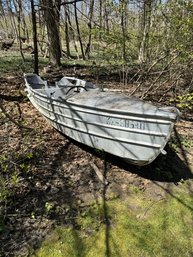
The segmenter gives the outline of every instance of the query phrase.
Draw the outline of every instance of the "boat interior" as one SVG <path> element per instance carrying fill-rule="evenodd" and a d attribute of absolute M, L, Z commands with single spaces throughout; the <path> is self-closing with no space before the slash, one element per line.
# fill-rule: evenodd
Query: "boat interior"
<path fill-rule="evenodd" d="M 35 74 L 25 74 L 24 76 L 25 80 L 29 86 L 39 92 L 39 93 L 54 97 L 55 98 L 63 97 L 69 95 L 73 95 L 71 94 L 87 91 L 89 91 L 97 88 L 93 83 L 72 77 L 64 77 L 60 79 L 60 80 L 53 83 L 49 83 L 45 80 L 42 79 L 42 78 Z"/>

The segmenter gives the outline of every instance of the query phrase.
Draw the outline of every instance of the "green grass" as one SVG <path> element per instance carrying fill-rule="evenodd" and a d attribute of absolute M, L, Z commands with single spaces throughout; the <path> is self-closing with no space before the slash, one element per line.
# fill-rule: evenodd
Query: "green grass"
<path fill-rule="evenodd" d="M 32 72 L 33 70 L 33 57 L 29 54 L 25 54 L 25 61 L 23 61 L 23 60 L 19 52 L 20 51 L 10 51 L 6 52 L 2 51 L 0 53 L 0 60 L 1 58 L 0 65 L 0 74 L 4 74 L 4 76 L 13 72 L 15 73 L 16 72 L 20 74 L 22 74 L 25 72 Z M 39 66 L 46 65 L 48 62 L 48 60 L 43 58 L 39 58 Z"/>
<path fill-rule="evenodd" d="M 122 61 L 118 60 L 112 60 L 105 57 L 107 56 L 102 55 L 103 59 L 102 59 L 98 57 L 93 57 L 92 56 L 90 60 L 74 59 L 68 60 L 64 57 L 61 58 L 62 65 L 72 66 L 77 65 L 87 68 L 87 72 L 97 77 L 99 75 L 107 75 L 114 70 L 116 72 L 118 68 L 118 71 L 122 70 L 122 65 L 123 65 Z M 8 75 L 14 73 L 21 75 L 26 72 L 33 72 L 33 57 L 32 55 L 28 53 L 24 53 L 25 60 L 24 62 L 19 51 L 13 51 L 9 50 L 7 51 L 0 51 L 0 60 L 1 58 L 0 67 L 0 74 Z M 45 66 L 49 64 L 49 59 L 45 58 L 39 56 L 39 67 L 40 69 Z M 130 67 L 134 65 L 135 67 L 135 63 L 129 63 Z"/>
<path fill-rule="evenodd" d="M 193 252 L 193 201 L 192 194 L 188 194 L 185 190 L 181 191 L 172 195 L 168 195 L 160 200 L 146 198 L 141 192 L 137 194 L 133 193 L 124 200 L 117 199 L 96 205 L 86 211 L 81 216 L 76 218 L 73 225 L 69 227 L 57 227 L 49 237 L 44 241 L 39 249 L 34 256 L 43 257 L 47 257 L 51 256 L 58 257 L 83 257 L 118 257 L 126 256 L 137 257 L 141 256 L 146 257 L 160 257 L 165 256 L 167 257 L 192 256 Z"/>

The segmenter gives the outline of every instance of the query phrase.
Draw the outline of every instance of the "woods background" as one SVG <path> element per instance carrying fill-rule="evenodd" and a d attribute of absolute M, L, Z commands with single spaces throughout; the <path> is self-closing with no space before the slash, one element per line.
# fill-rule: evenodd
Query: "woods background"
<path fill-rule="evenodd" d="M 134 77 L 132 81 L 146 80 L 150 75 L 153 79 L 150 84 L 151 88 L 156 88 L 164 85 L 170 83 L 170 89 L 175 87 L 176 83 L 183 82 L 189 91 L 192 80 L 192 76 L 193 22 L 193 3 L 189 0 L 170 0 L 166 1 L 156 0 L 113 0 L 76 0 L 72 1 L 52 0 L 29 1 L 21 0 L 0 0 L 0 31 L 1 49 L 7 50 L 12 44 L 17 43 L 19 47 L 23 59 L 26 59 L 22 51 L 33 50 L 36 54 L 37 48 L 39 56 L 49 57 L 50 63 L 56 66 L 60 66 L 62 62 L 72 59 L 80 59 L 92 61 L 92 64 L 102 66 L 107 64 L 118 66 L 123 72 L 128 73 L 131 69 L 135 68 Z"/>
<path fill-rule="evenodd" d="M 48 0 L 0 0 L 0 183 L 0 256 L 32 256 L 81 257 L 102 256 L 106 257 L 129 256 L 135 257 L 174 256 L 193 256 L 193 179 L 193 132 L 192 128 L 193 90 L 193 0 Z M 91 151 L 68 139 L 50 127 L 30 103 L 24 90 L 23 73 L 37 72 L 45 80 L 53 82 L 64 76 L 74 76 L 106 87 L 110 90 L 121 91 L 128 95 L 133 95 L 154 103 L 158 106 L 176 106 L 182 113 L 181 121 L 177 123 L 167 146 L 167 156 L 161 156 L 153 163 L 143 168 L 134 167 L 112 157 L 107 160 L 103 152 Z M 93 168 L 93 163 L 103 173 L 109 184 L 102 183 Z"/>

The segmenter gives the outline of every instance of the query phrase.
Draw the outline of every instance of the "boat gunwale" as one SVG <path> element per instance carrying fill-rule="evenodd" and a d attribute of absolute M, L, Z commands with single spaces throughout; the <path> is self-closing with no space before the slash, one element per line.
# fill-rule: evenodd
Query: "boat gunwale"
<path fill-rule="evenodd" d="M 97 106 L 98 107 L 87 106 L 71 102 L 67 101 L 66 99 L 62 99 L 62 100 L 50 97 L 47 96 L 47 95 L 39 93 L 36 89 L 32 89 L 31 85 L 30 87 L 31 91 L 32 92 L 37 96 L 44 97 L 42 98 L 46 100 L 43 102 L 46 102 L 50 104 L 50 99 L 53 103 L 54 101 L 56 102 L 55 105 L 61 107 L 61 106 L 56 103 L 63 104 L 67 103 L 72 106 L 76 106 L 80 108 L 85 109 L 87 113 L 91 113 L 93 112 L 89 112 L 88 109 L 93 110 L 99 112 L 105 113 L 109 113 L 112 115 L 117 115 L 115 114 L 121 115 L 122 118 L 127 118 L 129 114 L 135 118 L 129 117 L 129 119 L 136 119 L 137 116 L 137 120 L 142 121 L 142 120 L 146 122 L 154 122 L 158 120 L 158 123 L 165 124 L 169 124 L 174 123 L 177 119 L 177 114 L 170 112 L 170 114 L 174 116 L 174 114 L 176 118 L 172 118 L 169 116 L 163 116 L 159 115 L 155 116 L 154 114 L 138 114 L 140 113 L 135 114 L 135 113 L 124 110 L 121 110 L 121 113 L 119 110 L 115 109 L 112 110 L 103 108 L 103 109 Z M 162 113 L 167 112 L 164 110 L 160 110 L 164 112 Z M 104 116 L 106 114 L 99 114 Z M 127 116 L 125 115 L 126 113 L 127 115 Z M 146 118 L 143 117 L 146 116 Z"/>
<path fill-rule="evenodd" d="M 144 130 L 140 129 L 135 129 L 127 128 L 122 126 L 105 124 L 97 122 L 94 122 L 84 121 L 81 119 L 76 118 L 66 115 L 63 113 L 59 113 L 55 111 L 47 109 L 46 107 L 39 103 L 36 103 L 40 108 L 45 109 L 45 110 L 66 118 L 69 119 L 80 122 L 85 122 L 86 124 L 100 126 L 112 129 L 117 129 L 117 130 L 130 132 L 138 134 L 142 134 L 142 133 L 146 135 L 156 136 L 161 137 L 167 137 L 168 134 L 166 133 L 161 133 L 153 131 Z M 79 111 L 82 112 L 84 113 L 84 111 Z M 91 114 L 93 114 L 92 112 Z"/>
<path fill-rule="evenodd" d="M 128 144 L 141 145 L 139 146 L 146 147 L 160 149 L 162 148 L 162 145 L 156 144 L 152 145 L 145 143 L 139 141 L 137 142 L 133 140 L 128 140 L 126 141 L 122 139 L 117 137 L 115 138 L 112 137 L 112 138 L 102 135 L 104 134 L 89 132 L 89 135 L 95 136 L 103 138 L 108 139 L 115 141 L 118 139 L 119 142 L 122 142 Z M 53 123 L 58 123 L 64 126 L 74 130 L 78 131 L 82 133 L 88 134 L 88 131 L 82 129 L 67 125 L 61 121 L 59 121 L 54 118 L 52 118 L 45 114 L 40 111 L 40 113 L 44 115 L 45 118 L 49 120 Z M 35 108 L 42 109 L 39 106 Z"/>

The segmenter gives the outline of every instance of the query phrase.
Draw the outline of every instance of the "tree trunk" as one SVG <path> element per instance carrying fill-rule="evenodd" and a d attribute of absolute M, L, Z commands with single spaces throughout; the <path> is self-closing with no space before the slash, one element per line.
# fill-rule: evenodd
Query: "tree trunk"
<path fill-rule="evenodd" d="M 2 0 L 0 0 L 0 16 L 2 16 L 5 23 L 6 31 L 8 31 L 8 25 L 6 17 L 3 6 Z"/>
<path fill-rule="evenodd" d="M 16 2 L 15 0 L 13 1 L 15 9 L 17 13 L 17 17 L 18 25 L 17 23 L 18 29 L 18 38 L 20 53 L 23 60 L 25 63 L 24 53 L 23 55 L 22 47 L 21 32 L 21 25 L 22 9 L 22 5 L 21 0 L 17 0 Z"/>
<path fill-rule="evenodd" d="M 90 4 L 89 15 L 89 20 L 88 24 L 89 32 L 89 38 L 85 52 L 85 57 L 86 55 L 89 59 L 90 56 L 91 46 L 92 30 L 92 20 L 93 16 L 94 4 L 94 0 L 90 0 Z"/>
<path fill-rule="evenodd" d="M 105 26 L 104 26 L 107 32 L 109 33 L 109 20 L 108 7 L 109 7 L 108 4 L 109 4 L 107 0 L 106 0 L 104 4 L 104 14 L 105 22 Z"/>
<path fill-rule="evenodd" d="M 144 0 L 143 10 L 142 27 L 142 34 L 140 47 L 139 51 L 139 55 L 138 59 L 140 63 L 146 63 L 149 58 L 149 34 L 151 22 L 151 16 L 152 10 L 153 0 Z"/>
<path fill-rule="evenodd" d="M 38 63 L 38 52 L 37 39 L 37 35 L 36 20 L 36 16 L 34 8 L 34 2 L 35 1 L 31 0 L 31 6 L 32 18 L 33 34 L 34 50 L 34 71 L 37 75 L 39 74 Z"/>
<path fill-rule="evenodd" d="M 126 61 L 126 20 L 127 4 L 127 0 L 121 0 L 121 21 L 122 37 L 122 58 L 125 63 Z"/>
<path fill-rule="evenodd" d="M 70 14 L 71 10 L 70 11 L 66 13 L 68 18 L 69 30 L 71 31 L 69 31 L 72 35 L 73 42 L 75 51 L 76 51 L 77 58 L 79 59 L 79 55 L 77 46 L 75 37 L 75 33 L 72 25 Z"/>
<path fill-rule="evenodd" d="M 99 0 L 99 25 L 101 30 L 102 26 L 102 22 L 103 18 L 102 19 L 103 10 L 102 12 L 103 5 L 103 1 L 101 0 Z"/>
<path fill-rule="evenodd" d="M 66 45 L 67 57 L 69 58 L 71 56 L 70 49 L 70 44 L 69 31 L 68 16 L 68 7 L 66 6 L 64 6 L 65 16 L 65 37 Z"/>
<path fill-rule="evenodd" d="M 10 0 L 6 0 L 7 7 L 9 16 L 10 18 L 12 29 L 12 33 L 14 34 L 14 38 L 17 38 L 18 40 L 18 35 L 17 28 L 13 14 L 14 13 L 12 9 L 12 2 L 11 4 Z"/>
<path fill-rule="evenodd" d="M 74 9 L 75 19 L 76 25 L 78 36 L 79 41 L 82 55 L 83 60 L 85 60 L 85 56 L 83 47 L 82 40 L 81 38 L 79 25 L 77 13 L 77 9 L 76 2 L 74 4 Z"/>
<path fill-rule="evenodd" d="M 60 12 L 59 14 L 60 8 L 60 1 L 48 0 L 43 0 L 44 5 L 45 7 L 44 16 L 47 28 L 48 37 L 49 43 L 49 53 L 50 63 L 56 67 L 61 66 L 61 60 L 60 62 L 61 54 L 61 50 L 60 37 L 59 28 Z"/>

